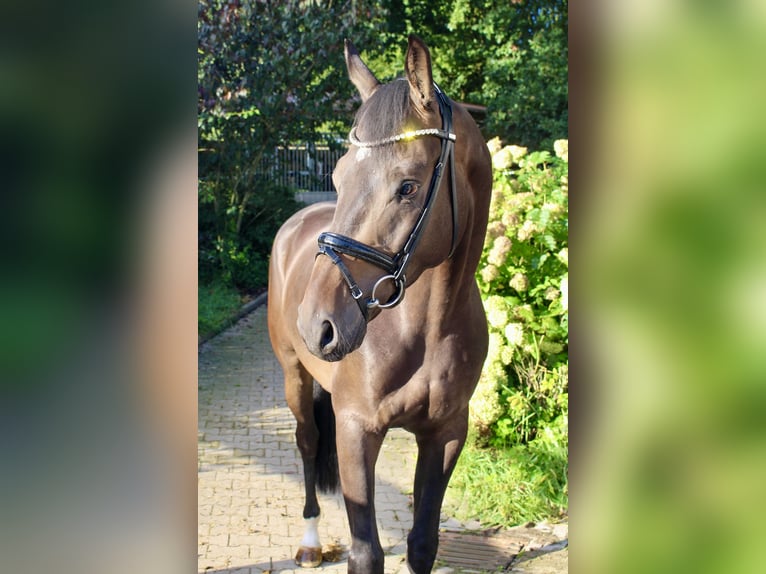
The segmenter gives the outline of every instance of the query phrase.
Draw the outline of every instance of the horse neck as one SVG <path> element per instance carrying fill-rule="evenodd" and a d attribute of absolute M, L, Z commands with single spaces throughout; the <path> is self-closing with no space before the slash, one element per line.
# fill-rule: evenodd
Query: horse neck
<path fill-rule="evenodd" d="M 468 301 L 472 290 L 477 289 L 475 275 L 484 245 L 491 197 L 492 179 L 491 159 L 481 134 L 470 116 L 461 108 L 456 115 L 457 129 L 468 138 L 467 144 L 461 148 L 462 153 L 454 158 L 463 166 L 462 195 L 459 202 L 462 215 L 460 224 L 464 230 L 459 235 L 459 243 L 452 257 L 424 273 L 418 283 L 422 283 L 419 289 L 422 295 L 428 303 L 427 308 L 447 319 L 450 314 L 461 313 L 460 307 Z"/>
<path fill-rule="evenodd" d="M 452 258 L 444 261 L 435 267 L 425 270 L 417 280 L 407 290 L 403 303 L 403 312 L 412 318 L 429 324 L 448 321 L 456 314 L 461 314 L 461 308 L 469 299 L 472 290 L 476 288 L 475 271 L 478 255 L 474 255 L 475 248 L 469 243 L 461 243 Z"/>
<path fill-rule="evenodd" d="M 475 273 L 483 248 L 487 228 L 493 178 L 491 158 L 483 136 L 470 114 L 461 105 L 455 105 L 453 117 L 455 124 L 455 132 L 459 134 L 462 141 L 456 144 L 454 161 L 462 168 L 460 209 L 465 214 L 461 221 L 465 231 L 461 235 L 461 246 L 465 243 L 465 265 L 469 267 L 471 274 Z"/>

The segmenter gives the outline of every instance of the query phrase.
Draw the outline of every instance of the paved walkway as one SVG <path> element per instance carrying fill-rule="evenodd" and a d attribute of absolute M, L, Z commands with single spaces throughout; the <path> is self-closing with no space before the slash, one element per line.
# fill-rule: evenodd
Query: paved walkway
<path fill-rule="evenodd" d="M 199 356 L 198 569 L 200 573 L 214 574 L 307 573 L 296 568 L 293 559 L 303 532 L 303 494 L 301 462 L 294 440 L 294 420 L 284 400 L 281 369 L 271 350 L 266 325 L 266 308 L 262 305 L 231 328 L 201 346 Z M 386 574 L 405 572 L 406 537 L 412 521 L 410 502 L 416 450 L 411 434 L 395 428 L 386 437 L 377 466 L 376 507 L 381 542 L 386 556 Z M 320 495 L 321 514 L 320 533 L 324 546 L 333 545 L 338 548 L 339 562 L 325 562 L 316 573 L 345 572 L 349 534 L 342 497 Z M 559 564 L 554 569 L 547 554 L 525 562 L 522 570 L 514 567 L 513 572 L 566 573 L 566 551 L 554 553 Z M 566 537 L 566 531 L 548 529 L 536 538 L 538 547 Z M 434 572 L 460 572 L 455 567 L 436 567 Z"/>

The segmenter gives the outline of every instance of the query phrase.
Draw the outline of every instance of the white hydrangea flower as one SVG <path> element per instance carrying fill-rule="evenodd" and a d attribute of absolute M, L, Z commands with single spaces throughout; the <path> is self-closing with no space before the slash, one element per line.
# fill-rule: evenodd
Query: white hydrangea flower
<path fill-rule="evenodd" d="M 505 233 L 506 229 L 506 224 L 502 221 L 495 220 L 489 223 L 487 229 L 487 238 L 491 238 L 493 240 L 501 236 Z"/>
<path fill-rule="evenodd" d="M 499 137 L 496 137 L 487 142 L 487 147 L 491 155 L 496 154 L 502 147 L 501 141 Z"/>
<path fill-rule="evenodd" d="M 497 380 L 487 374 L 486 367 L 479 380 L 478 384 L 469 404 L 469 411 L 472 424 L 482 430 L 488 429 L 499 417 L 503 411 L 499 403 L 499 394 L 497 391 Z"/>
<path fill-rule="evenodd" d="M 493 243 L 493 246 L 488 255 L 488 262 L 493 265 L 497 266 L 501 266 L 505 264 L 506 257 L 511 248 L 512 244 L 511 240 L 507 236 L 503 235 L 496 238 Z"/>
<path fill-rule="evenodd" d="M 512 322 L 507 324 L 505 328 L 504 333 L 509 345 L 513 347 L 521 346 L 523 342 L 523 326 L 519 323 Z"/>
<path fill-rule="evenodd" d="M 554 150 L 557 157 L 568 163 L 568 139 L 561 139 L 554 142 Z"/>
<path fill-rule="evenodd" d="M 522 273 L 518 272 L 512 278 L 509 283 L 510 286 L 518 292 L 523 292 L 527 290 L 529 286 L 529 281 L 526 275 Z"/>
<path fill-rule="evenodd" d="M 513 165 L 514 161 L 513 156 L 509 147 L 505 147 L 492 155 L 492 164 L 495 170 L 504 170 L 509 168 Z"/>
<path fill-rule="evenodd" d="M 495 265 L 489 264 L 481 270 L 481 276 L 484 282 L 488 283 L 494 280 L 498 277 L 499 273 L 498 269 Z"/>
<path fill-rule="evenodd" d="M 507 306 L 503 298 L 499 296 L 491 296 L 486 299 L 485 307 L 488 323 L 494 328 L 498 329 L 503 327 L 507 323 L 508 317 L 508 311 Z"/>
<path fill-rule="evenodd" d="M 525 241 L 536 231 L 536 227 L 534 222 L 530 220 L 525 220 L 521 227 L 517 233 L 517 238 L 521 241 Z"/>
<path fill-rule="evenodd" d="M 528 148 L 515 145 L 511 145 L 506 148 L 510 151 L 514 163 L 518 163 L 528 152 Z"/>
<path fill-rule="evenodd" d="M 557 255 L 557 257 L 564 265 L 568 267 L 568 248 L 562 248 Z"/>
<path fill-rule="evenodd" d="M 501 360 L 504 365 L 508 365 L 512 363 L 514 352 L 514 348 L 508 345 L 504 345 L 501 350 L 501 355 L 500 353 Z"/>
<path fill-rule="evenodd" d="M 502 224 L 507 227 L 517 226 L 519 218 L 517 214 L 511 211 L 507 211 L 502 214 L 501 219 Z"/>
<path fill-rule="evenodd" d="M 560 292 L 557 288 L 553 287 L 550 287 L 545 291 L 544 298 L 549 301 L 553 301 L 555 300 L 559 297 L 560 293 Z"/>

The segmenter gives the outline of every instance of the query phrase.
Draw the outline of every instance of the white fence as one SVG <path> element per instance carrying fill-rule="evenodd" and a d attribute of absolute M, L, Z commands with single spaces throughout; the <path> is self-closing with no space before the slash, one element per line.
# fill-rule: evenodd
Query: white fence
<path fill-rule="evenodd" d="M 277 148 L 274 156 L 263 161 L 262 166 L 262 173 L 267 174 L 271 180 L 282 185 L 291 187 L 296 190 L 296 198 L 307 203 L 334 199 L 335 191 L 332 181 L 331 175 L 338 160 L 346 151 L 345 147 L 338 149 L 332 149 L 328 146 L 309 143 Z"/>

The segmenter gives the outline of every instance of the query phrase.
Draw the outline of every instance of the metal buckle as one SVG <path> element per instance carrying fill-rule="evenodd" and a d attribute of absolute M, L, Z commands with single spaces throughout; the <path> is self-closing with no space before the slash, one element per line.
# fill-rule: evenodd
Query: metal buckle
<path fill-rule="evenodd" d="M 355 300 L 359 300 L 363 295 L 363 291 L 359 288 L 357 284 L 353 284 L 350 288 L 351 295 Z"/>

